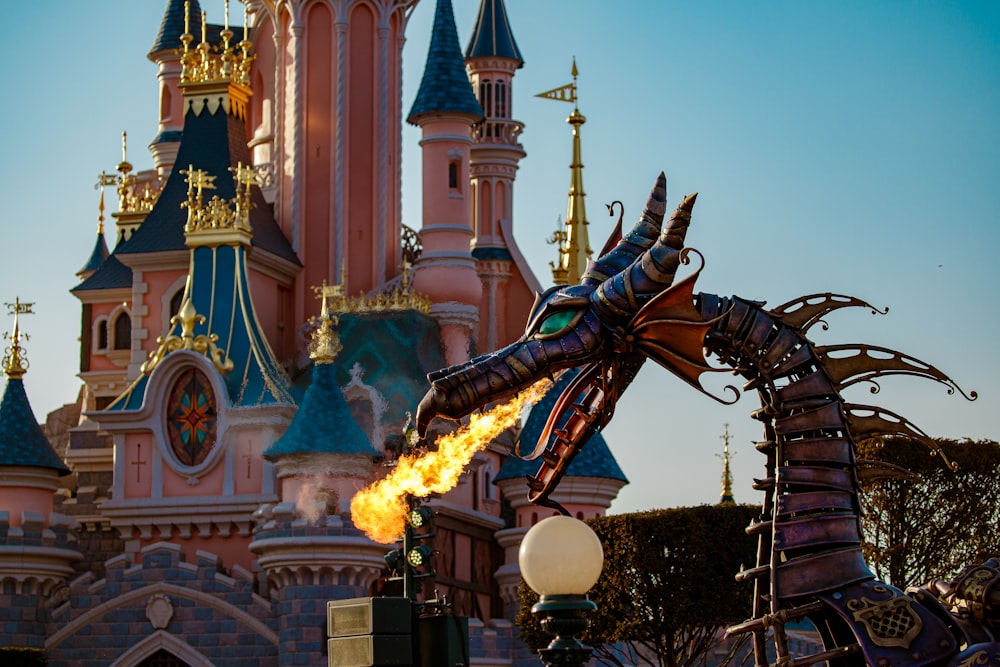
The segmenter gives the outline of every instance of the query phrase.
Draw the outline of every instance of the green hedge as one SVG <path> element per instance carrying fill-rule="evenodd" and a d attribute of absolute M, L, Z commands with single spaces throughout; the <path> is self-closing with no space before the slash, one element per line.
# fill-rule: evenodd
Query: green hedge
<path fill-rule="evenodd" d="M 688 507 L 612 516 L 587 521 L 604 544 L 605 560 L 602 576 L 589 595 L 599 608 L 591 617 L 591 626 L 580 639 L 592 647 L 629 643 L 660 654 L 664 664 L 694 664 L 707 647 L 707 638 L 714 637 L 717 630 L 748 618 L 751 611 L 752 585 L 735 582 L 734 575 L 742 568 L 755 565 L 757 538 L 746 535 L 745 527 L 760 514 L 759 507 L 729 504 Z M 521 611 L 517 620 L 522 639 L 534 651 L 551 641 L 529 610 L 538 597 L 521 581 Z"/>

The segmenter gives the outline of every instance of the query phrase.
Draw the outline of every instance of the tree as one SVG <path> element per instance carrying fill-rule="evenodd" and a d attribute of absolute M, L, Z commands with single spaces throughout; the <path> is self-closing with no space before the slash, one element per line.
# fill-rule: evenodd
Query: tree
<path fill-rule="evenodd" d="M 957 465 L 954 471 L 938 456 L 933 456 L 925 445 L 907 438 L 863 441 L 859 446 L 859 458 L 878 461 L 898 466 L 918 475 L 919 480 L 896 477 L 868 483 L 862 494 L 865 559 L 880 578 L 898 587 L 924 584 L 934 579 L 950 579 L 965 565 L 981 562 L 1000 550 L 1000 444 L 989 440 L 971 441 L 936 440 L 946 457 Z"/>
<path fill-rule="evenodd" d="M 589 594 L 598 607 L 580 640 L 594 648 L 597 656 L 608 664 L 652 664 L 661 667 L 683 667 L 700 664 L 717 640 L 720 630 L 747 617 L 751 608 L 751 586 L 735 582 L 734 575 L 741 567 L 755 562 L 757 538 L 746 535 L 745 528 L 759 513 L 759 507 L 732 504 L 669 509 L 606 517 L 588 521 L 604 545 L 605 561 L 601 578 Z M 538 597 L 521 582 L 521 609 L 517 620 L 523 639 L 533 651 L 546 645 L 552 638 L 544 633 L 529 610 Z"/>

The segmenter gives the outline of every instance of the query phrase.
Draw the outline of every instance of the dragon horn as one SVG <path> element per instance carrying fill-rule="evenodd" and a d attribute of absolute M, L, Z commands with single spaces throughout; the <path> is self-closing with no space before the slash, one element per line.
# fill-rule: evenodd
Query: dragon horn
<path fill-rule="evenodd" d="M 590 262 L 581 279 L 581 284 L 595 286 L 625 269 L 642 253 L 654 244 L 660 232 L 666 209 L 666 175 L 661 172 L 649 194 L 646 205 L 633 229 L 619 240 L 617 244 L 594 262 Z M 616 229 L 611 238 L 621 231 Z"/>
<path fill-rule="evenodd" d="M 692 209 L 697 196 L 696 192 L 686 197 L 676 209 L 654 243 L 640 255 L 625 269 L 600 283 L 590 297 L 595 309 L 605 322 L 624 326 L 644 304 L 671 285 L 680 262 L 680 254 L 690 222 Z"/>

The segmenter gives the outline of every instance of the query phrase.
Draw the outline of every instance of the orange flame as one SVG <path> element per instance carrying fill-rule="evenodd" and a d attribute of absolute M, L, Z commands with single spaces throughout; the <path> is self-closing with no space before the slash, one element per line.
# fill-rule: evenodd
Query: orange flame
<path fill-rule="evenodd" d="M 432 493 L 443 493 L 455 487 L 463 470 L 477 452 L 485 448 L 491 441 L 516 423 L 524 406 L 535 403 L 543 397 L 552 383 L 544 379 L 520 393 L 508 402 L 497 406 L 484 413 L 471 415 L 468 423 L 451 433 L 436 439 L 437 450 L 417 455 L 405 455 L 399 458 L 390 474 L 357 493 L 351 501 L 351 511 L 354 524 L 375 542 L 387 544 L 399 539 L 404 532 L 407 509 L 406 495 L 425 497 Z"/>

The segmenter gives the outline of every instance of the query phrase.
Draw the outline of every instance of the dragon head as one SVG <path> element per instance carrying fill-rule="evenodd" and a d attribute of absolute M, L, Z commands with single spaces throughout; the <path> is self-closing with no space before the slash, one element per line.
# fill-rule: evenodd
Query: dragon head
<path fill-rule="evenodd" d="M 580 446 L 610 419 L 614 403 L 649 354 L 632 347 L 629 332 L 639 310 L 672 286 L 675 273 L 682 261 L 684 241 L 696 195 L 686 197 L 666 222 L 666 178 L 661 172 L 636 225 L 624 236 L 618 226 L 598 260 L 590 262 L 579 285 L 557 285 L 536 296 L 523 336 L 507 347 L 427 375 L 432 386 L 418 405 L 415 428 L 422 437 L 433 419 L 437 416 L 458 420 L 482 406 L 505 398 L 560 370 L 580 367 L 580 373 L 563 390 L 533 452 L 525 458 L 543 457 L 543 469 L 531 482 L 533 502 L 545 499 Z"/>

